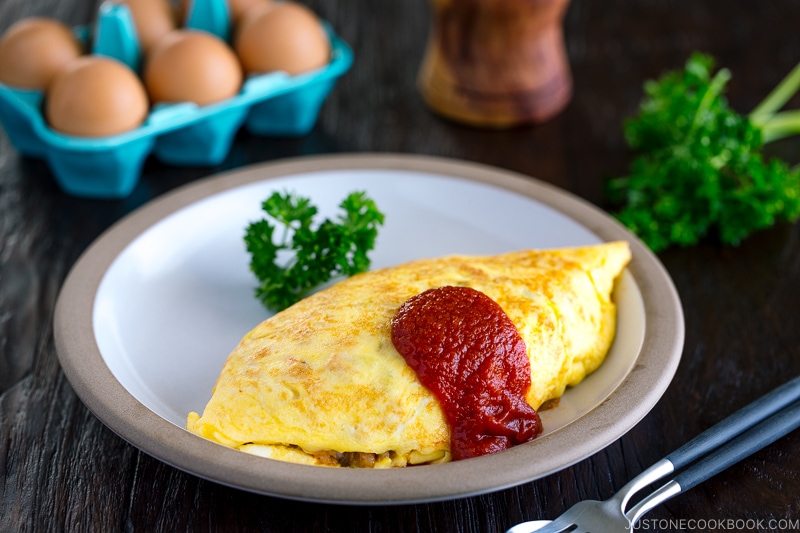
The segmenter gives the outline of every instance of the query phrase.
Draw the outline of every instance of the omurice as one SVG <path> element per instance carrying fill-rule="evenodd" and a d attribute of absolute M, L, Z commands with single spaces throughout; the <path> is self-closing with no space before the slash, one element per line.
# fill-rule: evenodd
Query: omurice
<path fill-rule="evenodd" d="M 202 415 L 192 412 L 187 419 L 187 430 L 223 445 L 270 458 L 313 465 L 382 468 L 453 461 L 452 429 L 437 395 L 425 386 L 392 341 L 392 326 L 402 306 L 416 296 L 441 287 L 471 288 L 497 304 L 522 339 L 531 380 L 523 397 L 532 411 L 561 396 L 567 387 L 575 386 L 602 363 L 613 341 L 616 328 L 616 308 L 612 297 L 615 282 L 632 258 L 627 242 L 620 241 L 590 246 L 543 250 L 525 250 L 490 256 L 457 255 L 420 260 L 354 275 L 310 296 L 255 326 L 229 354 Z"/>

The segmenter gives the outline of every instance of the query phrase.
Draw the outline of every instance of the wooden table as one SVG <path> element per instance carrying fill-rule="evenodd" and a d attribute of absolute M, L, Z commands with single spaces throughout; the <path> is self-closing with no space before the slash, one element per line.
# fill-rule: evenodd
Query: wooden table
<path fill-rule="evenodd" d="M 355 64 L 332 91 L 311 134 L 295 139 L 268 139 L 239 134 L 227 159 L 216 168 L 176 168 L 148 159 L 136 190 L 124 200 L 95 200 L 69 196 L 61 191 L 44 161 L 19 157 L 4 133 L 0 133 L 0 531 L 201 531 L 206 530 L 348 532 L 500 532 L 522 520 L 554 517 L 582 498 L 605 499 L 642 470 L 712 424 L 800 372 L 800 225 L 782 224 L 754 236 L 735 249 L 708 242 L 692 248 L 667 250 L 659 255 L 678 288 L 687 322 L 683 357 L 671 386 L 648 416 L 615 443 L 572 467 L 521 486 L 460 500 L 415 505 L 359 507 L 297 502 L 257 495 L 215 484 L 172 468 L 126 443 L 94 417 L 74 394 L 59 365 L 53 341 L 52 314 L 60 286 L 76 259 L 99 234 L 127 213 L 174 188 L 227 169 L 294 156 L 343 152 L 394 152 L 437 155 L 488 164 L 522 173 L 565 189 L 603 208 L 604 177 L 625 172 L 629 158 L 621 133 L 622 121 L 637 109 L 643 81 L 682 64 L 693 50 L 708 51 L 734 73 L 728 94 L 732 107 L 747 112 L 800 60 L 800 2 L 731 0 L 572 0 L 564 24 L 576 92 L 566 111 L 544 124 L 497 131 L 472 128 L 440 119 L 423 105 L 414 84 L 431 17 L 426 1 L 314 0 L 310 4 L 355 50 Z M 800 434 L 794 433 L 650 513 L 640 530 L 757 530 L 800 529 Z M 0 5 L 0 31 L 24 16 L 45 14 L 75 25 L 90 22 L 99 2 L 84 0 L 4 0 Z M 788 140 L 773 144 L 768 153 L 800 162 L 800 141 Z"/>

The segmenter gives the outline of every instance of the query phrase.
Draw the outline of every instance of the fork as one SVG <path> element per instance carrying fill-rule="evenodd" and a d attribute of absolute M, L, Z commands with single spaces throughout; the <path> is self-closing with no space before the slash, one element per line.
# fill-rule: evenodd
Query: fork
<path fill-rule="evenodd" d="M 605 501 L 587 500 L 579 502 L 549 524 L 542 520 L 520 523 L 508 529 L 506 533 L 557 533 L 567 531 L 579 533 L 629 532 L 642 516 L 658 505 L 706 480 L 782 437 L 800 426 L 800 375 L 737 411 L 654 464 L 630 481 L 612 497 Z M 628 509 L 631 497 L 644 488 L 684 467 L 687 468 Z"/>

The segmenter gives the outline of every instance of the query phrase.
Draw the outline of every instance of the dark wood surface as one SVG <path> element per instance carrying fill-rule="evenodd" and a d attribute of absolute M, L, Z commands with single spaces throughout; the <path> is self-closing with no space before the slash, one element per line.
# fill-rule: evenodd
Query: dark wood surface
<path fill-rule="evenodd" d="M 618 441 L 573 467 L 521 486 L 467 499 L 418 505 L 358 507 L 296 502 L 242 492 L 176 470 L 132 447 L 97 420 L 78 399 L 60 369 L 53 341 L 52 314 L 60 286 L 76 259 L 99 234 L 127 213 L 169 190 L 223 170 L 287 157 L 336 152 L 392 152 L 430 154 L 495 165 L 557 185 L 603 208 L 603 178 L 625 171 L 629 158 L 621 133 L 621 122 L 637 108 L 643 80 L 681 65 L 693 50 L 709 51 L 734 73 L 728 94 L 733 107 L 747 112 L 800 60 L 800 2 L 734 0 L 572 0 L 564 24 L 575 87 L 573 101 L 562 114 L 544 124 L 499 131 L 476 129 L 445 121 L 425 109 L 414 84 L 430 21 L 427 1 L 315 0 L 309 2 L 355 50 L 355 63 L 329 97 L 311 134 L 298 139 L 268 139 L 239 134 L 226 162 L 215 168 L 174 168 L 149 159 L 137 188 L 123 200 L 92 200 L 68 196 L 60 190 L 45 162 L 20 157 L 0 132 L 0 531 L 194 531 L 217 530 L 277 532 L 500 532 L 522 520 L 554 517 L 582 498 L 605 499 L 636 474 L 712 424 L 800 372 L 800 225 L 783 224 L 754 236 L 735 249 L 709 242 L 689 249 L 663 251 L 659 256 L 677 285 L 685 313 L 686 337 L 682 360 L 672 384 L 652 412 Z M 730 530 L 735 520 L 755 531 L 776 530 L 782 523 L 800 530 L 800 433 L 794 433 L 650 513 L 641 530 Z M 25 15 L 48 15 L 73 25 L 89 23 L 99 2 L 84 0 L 1 0 L 0 32 Z M 800 141 L 788 140 L 771 145 L 769 153 L 800 163 Z"/>

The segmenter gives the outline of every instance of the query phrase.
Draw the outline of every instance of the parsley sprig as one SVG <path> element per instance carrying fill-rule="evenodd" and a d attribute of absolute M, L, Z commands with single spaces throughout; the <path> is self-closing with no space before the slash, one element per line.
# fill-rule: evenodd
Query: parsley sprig
<path fill-rule="evenodd" d="M 379 226 L 384 223 L 384 216 L 373 201 L 361 190 L 348 195 L 338 206 L 344 211 L 334 220 L 326 219 L 314 227 L 314 219 L 318 211 L 309 198 L 286 192 L 275 192 L 261 204 L 268 217 L 249 224 L 244 237 L 246 247 L 251 256 L 250 269 L 260 281 L 255 291 L 256 296 L 269 310 L 280 311 L 297 302 L 316 288 L 337 276 L 350 276 L 367 270 L 371 264 L 367 253 L 374 248 Z"/>
<path fill-rule="evenodd" d="M 800 64 L 748 115 L 741 115 L 730 108 L 723 92 L 732 74 L 726 69 L 714 70 L 714 58 L 696 52 L 687 61 L 684 69 L 669 72 L 657 79 L 644 83 L 644 97 L 637 115 L 627 120 L 624 126 L 625 139 L 635 154 L 627 176 L 610 179 L 606 184 L 607 198 L 619 209 L 614 215 L 642 239 L 655 252 L 674 246 L 687 246 L 696 244 L 706 237 L 716 237 L 725 244 L 738 245 L 744 238 L 781 220 L 794 221 L 800 216 L 800 169 L 776 158 L 768 159 L 761 153 L 764 144 L 800 132 L 800 111 L 779 111 L 800 87 Z"/>

